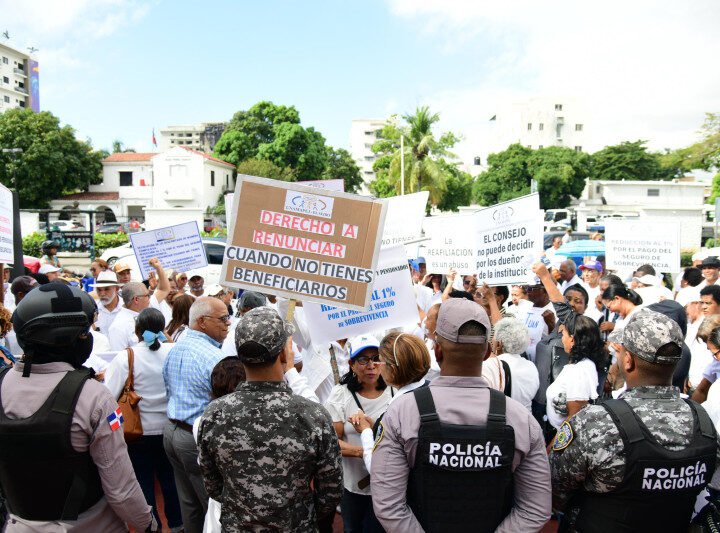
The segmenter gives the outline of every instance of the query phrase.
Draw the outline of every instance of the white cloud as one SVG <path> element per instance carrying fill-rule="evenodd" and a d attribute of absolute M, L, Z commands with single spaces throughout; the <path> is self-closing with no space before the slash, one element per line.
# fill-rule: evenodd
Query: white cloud
<path fill-rule="evenodd" d="M 720 18 L 720 3 L 715 0 L 680 2 L 668 0 L 609 0 L 599 3 L 558 0 L 551 3 L 528 0 L 483 1 L 479 0 L 388 0 L 392 14 L 407 19 L 422 32 L 435 38 L 446 54 L 476 52 L 486 72 L 479 84 L 453 87 L 423 98 L 442 114 L 444 128 L 462 132 L 467 140 L 457 151 L 467 157 L 482 150 L 489 140 L 487 122 L 494 107 L 511 98 L 527 98 L 541 96 L 567 96 L 578 100 L 589 111 L 588 124 L 593 132 L 592 150 L 624 140 L 647 139 L 651 148 L 678 147 L 692 143 L 707 111 L 720 111 L 720 71 L 715 67 L 720 41 L 716 26 Z"/>

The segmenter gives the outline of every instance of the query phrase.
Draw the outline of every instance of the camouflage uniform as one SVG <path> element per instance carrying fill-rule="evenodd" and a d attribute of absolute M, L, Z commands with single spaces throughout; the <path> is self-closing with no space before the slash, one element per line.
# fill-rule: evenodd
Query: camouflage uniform
<path fill-rule="evenodd" d="M 342 496 L 343 483 L 339 445 L 329 414 L 319 405 L 294 394 L 285 382 L 257 381 L 242 383 L 235 392 L 211 402 L 201 420 L 198 439 L 199 461 L 209 496 L 222 503 L 221 526 L 226 532 L 269 531 L 308 532 L 317 531 L 317 518 L 333 513 Z M 270 308 L 256 308 L 245 314 L 238 324 L 236 335 L 239 357 L 247 365 L 274 361 L 293 329 Z M 253 342 L 250 353 L 243 349 L 246 342 Z"/>
<path fill-rule="evenodd" d="M 583 409 L 559 428 L 558 435 L 550 455 L 554 508 L 565 511 L 569 531 L 575 531 L 573 526 L 580 509 L 574 505 L 572 497 L 581 492 L 608 493 L 619 487 L 623 480 L 625 472 L 625 448 L 619 431 L 606 409 L 598 405 L 592 405 Z M 659 444 L 669 450 L 676 451 L 684 449 L 690 444 L 693 416 L 690 407 L 680 397 L 680 391 L 674 386 L 640 386 L 629 390 L 620 396 L 630 406 Z M 655 312 L 643 310 L 637 314 L 624 330 L 622 341 L 627 351 L 643 359 L 660 364 L 675 363 L 679 357 L 671 361 L 655 356 L 651 358 L 642 355 L 653 353 L 667 341 L 658 328 L 658 315 L 678 326 L 669 319 Z M 720 467 L 720 445 L 717 454 Z M 682 343 L 682 333 L 678 335 Z"/>

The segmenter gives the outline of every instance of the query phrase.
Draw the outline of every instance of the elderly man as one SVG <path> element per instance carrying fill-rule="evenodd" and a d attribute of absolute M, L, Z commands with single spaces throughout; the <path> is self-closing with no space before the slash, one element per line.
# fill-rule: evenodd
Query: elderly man
<path fill-rule="evenodd" d="M 576 274 L 577 267 L 575 263 L 572 259 L 567 259 L 561 263 L 559 268 L 561 284 L 559 289 L 563 293 L 570 286 L 577 284 L 582 284 L 582 281 Z"/>
<path fill-rule="evenodd" d="M 202 296 L 205 294 L 204 285 L 204 278 L 199 275 L 194 275 L 189 279 L 188 284 L 190 288 L 190 294 L 197 298 Z"/>
<path fill-rule="evenodd" d="M 95 291 L 98 296 L 97 304 L 98 306 L 98 317 L 96 323 L 98 330 L 108 336 L 111 325 L 122 309 L 118 292 L 120 285 L 115 274 L 111 271 L 105 271 L 99 273 L 98 277 L 95 283 Z"/>
<path fill-rule="evenodd" d="M 228 333 L 230 318 L 222 301 L 212 297 L 200 297 L 190 307 L 189 325 L 191 330 L 170 351 L 163 365 L 163 377 L 165 381 L 168 399 L 167 414 L 169 421 L 164 430 L 164 447 L 174 471 L 185 531 L 189 533 L 202 533 L 208 498 L 198 462 L 198 453 L 192 431 L 192 426 L 196 418 L 202 415 L 211 398 L 211 374 L 216 364 L 225 357 L 220 348 Z"/>
<path fill-rule="evenodd" d="M 170 288 L 165 272 L 157 258 L 152 258 L 148 263 L 157 271 L 158 285 L 152 296 L 144 284 L 136 282 L 128 282 L 123 286 L 121 295 L 124 303 L 124 308 L 119 312 L 108 331 L 108 339 L 112 350 L 123 350 L 140 342 L 135 334 L 135 318 L 144 308 L 151 307 L 160 310 L 160 302 L 167 297 Z"/>

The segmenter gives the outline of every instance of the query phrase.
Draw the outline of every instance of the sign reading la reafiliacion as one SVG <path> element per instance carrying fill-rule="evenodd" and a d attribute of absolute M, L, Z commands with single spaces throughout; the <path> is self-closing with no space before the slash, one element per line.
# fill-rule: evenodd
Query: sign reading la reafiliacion
<path fill-rule="evenodd" d="M 381 238 L 387 205 L 384 201 L 350 194 L 308 187 L 300 184 L 242 175 L 238 177 L 232 212 L 237 214 L 229 229 L 229 235 L 221 275 L 221 285 L 253 290 L 282 297 L 334 305 L 355 310 L 365 309 L 370 301 L 373 280 L 379 254 Z"/>
<path fill-rule="evenodd" d="M 620 271 L 633 271 L 643 264 L 650 264 L 659 272 L 680 272 L 680 225 L 675 223 L 659 222 L 648 222 L 636 220 L 615 220 L 607 219 L 605 223 L 605 252 L 607 268 Z"/>
<path fill-rule="evenodd" d="M 359 311 L 344 309 L 329 305 L 309 303 L 304 304 L 304 312 L 313 342 L 322 343 L 374 332 L 381 332 L 388 329 L 417 323 L 419 319 L 417 306 L 404 247 L 400 245 L 388 248 L 382 248 L 373 285 L 370 304 L 366 309 Z"/>
<path fill-rule="evenodd" d="M 208 262 L 197 222 L 193 221 L 177 225 L 136 233 L 128 234 L 143 278 L 147 280 L 150 272 L 155 270 L 149 265 L 149 260 L 154 257 L 158 258 L 164 268 L 183 272 L 207 266 Z"/>
<path fill-rule="evenodd" d="M 13 200 L 12 193 L 5 185 L 0 184 L 0 263 L 14 263 L 14 247 L 13 232 L 14 228 L 13 205 Z"/>
<path fill-rule="evenodd" d="M 479 281 L 494 285 L 526 283 L 531 271 L 532 260 L 541 256 L 543 251 L 543 217 L 539 205 L 539 195 L 535 193 L 517 199 L 481 209 L 473 213 L 447 216 L 426 217 L 423 226 L 426 236 L 430 239 L 421 252 L 425 256 L 428 273 L 444 274 L 453 267 L 460 275 L 477 274 Z"/>
<path fill-rule="evenodd" d="M 543 254 L 543 215 L 539 206 L 539 195 L 535 193 L 489 207 L 475 213 L 478 243 L 476 266 L 477 279 L 490 285 L 506 285 L 518 283 L 524 284 L 532 275 L 531 264 Z"/>
<path fill-rule="evenodd" d="M 421 192 L 387 198 L 388 208 L 382 239 L 382 247 L 390 247 L 420 238 L 420 232 L 425 214 L 426 207 L 429 195 L 428 191 Z"/>

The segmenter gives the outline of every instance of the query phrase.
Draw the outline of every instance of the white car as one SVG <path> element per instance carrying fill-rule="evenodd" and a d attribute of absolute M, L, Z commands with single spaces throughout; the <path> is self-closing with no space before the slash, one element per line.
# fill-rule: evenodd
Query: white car
<path fill-rule="evenodd" d="M 226 243 L 224 240 L 215 238 L 202 238 L 208 263 L 206 267 L 192 270 L 187 272 L 188 276 L 199 275 L 203 277 L 205 281 L 205 287 L 214 284 L 219 284 L 221 267 L 225 251 Z M 101 259 L 106 260 L 111 267 L 117 262 L 121 261 L 129 263 L 132 270 L 132 277 L 133 281 L 142 281 L 139 267 L 131 244 L 129 242 L 118 247 L 108 249 L 101 255 Z"/>

